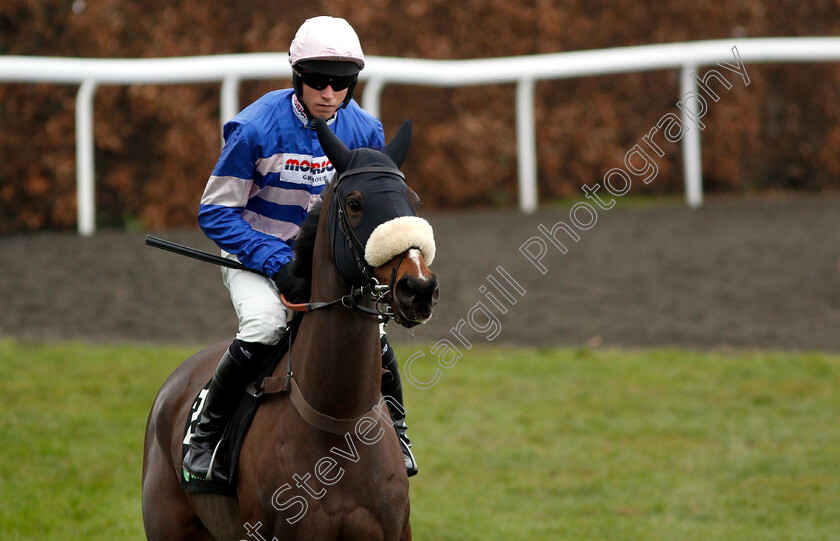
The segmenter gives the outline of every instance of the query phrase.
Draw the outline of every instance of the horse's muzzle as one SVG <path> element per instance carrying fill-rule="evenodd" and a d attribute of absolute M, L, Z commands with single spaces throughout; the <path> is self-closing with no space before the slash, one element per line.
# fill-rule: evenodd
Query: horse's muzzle
<path fill-rule="evenodd" d="M 399 279 L 394 286 L 392 306 L 398 323 L 408 328 L 424 323 L 430 319 L 434 308 L 439 299 L 439 288 L 437 276 L 433 273 L 428 277 L 422 276 L 406 275 Z"/>

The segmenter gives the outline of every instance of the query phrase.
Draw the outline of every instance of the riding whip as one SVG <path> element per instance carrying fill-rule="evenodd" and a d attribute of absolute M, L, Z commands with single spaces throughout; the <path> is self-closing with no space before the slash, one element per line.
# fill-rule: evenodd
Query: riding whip
<path fill-rule="evenodd" d="M 234 269 L 253 272 L 262 275 L 260 272 L 249 268 L 236 261 L 169 241 L 149 235 L 145 237 L 145 244 L 151 246 L 202 261 Z"/>

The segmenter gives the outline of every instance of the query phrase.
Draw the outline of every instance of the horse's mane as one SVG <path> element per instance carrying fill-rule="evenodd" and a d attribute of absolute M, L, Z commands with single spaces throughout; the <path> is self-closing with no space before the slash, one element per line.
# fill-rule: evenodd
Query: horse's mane
<path fill-rule="evenodd" d="M 294 255 L 292 261 L 287 264 L 291 265 L 290 272 L 291 278 L 283 288 L 282 292 L 291 303 L 301 303 L 308 302 L 311 294 L 312 272 L 312 267 L 316 234 L 322 208 L 321 199 L 319 199 L 307 216 L 302 224 L 299 232 L 294 241 L 293 249 Z"/>

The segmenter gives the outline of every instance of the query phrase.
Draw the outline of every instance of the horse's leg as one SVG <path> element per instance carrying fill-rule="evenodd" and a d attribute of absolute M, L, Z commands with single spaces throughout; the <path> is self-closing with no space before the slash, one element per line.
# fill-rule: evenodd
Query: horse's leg
<path fill-rule="evenodd" d="M 147 539 L 151 541 L 174 541 L 203 540 L 212 541 L 214 538 L 204 526 L 190 505 L 173 472 L 170 464 L 166 463 L 167 459 L 160 450 L 151 452 L 148 472 L 143 484 L 143 517 Z"/>
<path fill-rule="evenodd" d="M 147 539 L 151 541 L 173 541 L 202 540 L 213 541 L 213 537 L 200 520 L 194 509 L 190 505 L 185 493 L 181 490 L 176 472 L 173 467 L 168 449 L 164 449 L 156 437 L 154 419 L 150 418 L 147 428 L 143 472 L 143 519 Z"/>
<path fill-rule="evenodd" d="M 198 513 L 207 529 L 212 532 L 216 539 L 235 541 L 248 537 L 246 522 L 241 519 L 238 500 L 233 497 L 201 493 L 193 493 L 188 495 L 191 505 Z"/>
<path fill-rule="evenodd" d="M 410 522 L 406 523 L 406 527 L 402 537 L 401 536 L 401 541 L 411 541 L 411 529 Z"/>
<path fill-rule="evenodd" d="M 181 435 L 192 400 L 202 383 L 208 378 L 219 357 L 219 351 L 227 346 L 219 344 L 189 358 L 167 379 L 156 397 L 147 422 L 143 470 L 143 515 L 147 539 L 158 541 L 214 540 L 214 538 L 203 524 L 184 491 L 180 487 L 181 455 Z"/>

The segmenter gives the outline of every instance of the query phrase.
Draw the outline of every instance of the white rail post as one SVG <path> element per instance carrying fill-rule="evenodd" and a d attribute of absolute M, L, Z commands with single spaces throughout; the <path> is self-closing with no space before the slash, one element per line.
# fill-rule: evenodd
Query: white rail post
<path fill-rule="evenodd" d="M 516 91 L 516 121 L 517 131 L 519 202 L 520 210 L 526 213 L 534 213 L 537 208 L 537 186 L 536 169 L 537 159 L 535 135 L 534 94 L 534 79 L 524 78 L 518 81 Z"/>
<path fill-rule="evenodd" d="M 77 229 L 79 234 L 83 236 L 91 236 L 96 230 L 95 217 L 96 213 L 95 206 L 94 131 L 93 126 L 93 104 L 97 82 L 91 79 L 86 79 L 81 84 L 77 93 L 76 102 L 76 147 L 77 161 L 76 165 L 77 173 Z"/>
<path fill-rule="evenodd" d="M 682 142 L 684 170 L 685 195 L 688 206 L 692 208 L 699 208 L 703 202 L 701 147 L 700 126 L 688 114 L 685 108 L 692 107 L 691 113 L 695 115 L 700 112 L 686 101 L 683 105 L 681 119 L 687 130 Z M 696 71 L 696 65 L 685 64 L 681 70 L 681 96 L 685 97 L 690 92 L 697 93 L 697 82 L 692 76 Z M 691 100 L 695 105 L 699 105 L 696 100 Z"/>
<path fill-rule="evenodd" d="M 364 90 L 362 96 L 362 108 L 375 117 L 380 119 L 380 105 L 381 93 L 384 86 L 384 81 L 380 78 L 373 78 L 365 82 Z"/>
<path fill-rule="evenodd" d="M 239 111 L 239 96 L 240 78 L 231 73 L 223 78 L 220 93 L 220 119 L 222 129 L 226 122 L 232 119 Z M 222 137 L 222 145 L 224 144 L 223 135 Z"/>

